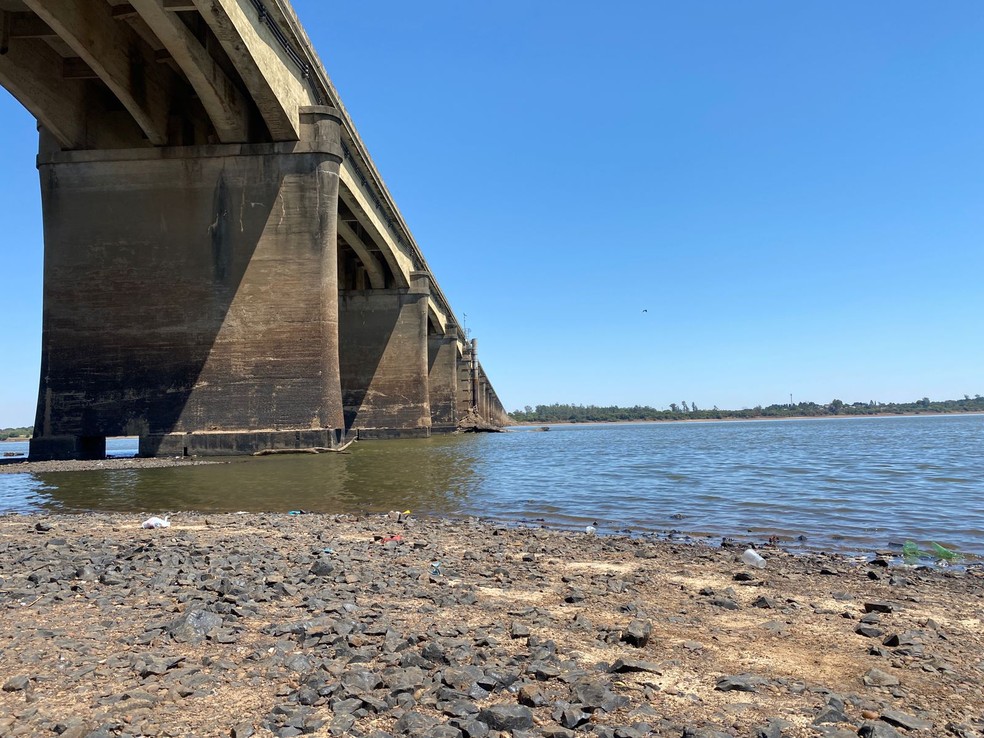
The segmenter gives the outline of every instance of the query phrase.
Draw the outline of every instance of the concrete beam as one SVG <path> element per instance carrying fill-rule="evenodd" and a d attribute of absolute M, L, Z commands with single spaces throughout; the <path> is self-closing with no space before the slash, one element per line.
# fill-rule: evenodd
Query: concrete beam
<path fill-rule="evenodd" d="M 385 276 L 381 265 L 376 257 L 351 226 L 339 218 L 338 225 L 338 233 L 356 253 L 363 264 L 372 289 L 385 289 Z"/>
<path fill-rule="evenodd" d="M 349 160 L 345 159 L 340 169 L 340 177 L 341 181 L 340 196 L 375 243 L 386 260 L 395 279 L 398 287 L 408 287 L 410 283 L 410 275 L 414 270 L 413 262 L 391 235 L 387 226 L 362 187 L 358 173 Z"/>
<path fill-rule="evenodd" d="M 74 149 L 93 147 L 116 148 L 133 145 L 127 131 L 121 131 L 113 124 L 87 125 L 94 114 L 94 101 L 87 96 L 85 82 L 76 80 L 66 80 L 63 76 L 62 57 L 43 40 L 30 38 L 15 38 L 10 41 L 7 53 L 0 55 L 0 82 L 55 138 L 63 149 Z"/>
<path fill-rule="evenodd" d="M 9 24 L 7 32 L 9 38 L 48 38 L 57 37 L 56 33 L 45 23 L 33 13 L 27 12 L 10 12 L 5 14 Z"/>
<path fill-rule="evenodd" d="M 440 304 L 431 296 L 428 301 L 428 315 L 434 325 L 442 336 L 448 334 L 448 319 L 447 315 L 442 309 Z"/>
<path fill-rule="evenodd" d="M 167 9 L 163 0 L 131 0 L 131 5 L 157 36 L 194 88 L 214 127 L 219 140 L 224 143 L 248 142 L 248 126 L 247 103 L 243 95 L 184 23 L 172 12 Z"/>
<path fill-rule="evenodd" d="M 299 108 L 318 104 L 297 67 L 268 26 L 260 21 L 250 0 L 194 0 L 194 4 L 235 66 L 262 116 L 274 141 L 295 141 L 300 139 Z"/>
<path fill-rule="evenodd" d="M 65 79 L 74 80 L 80 80 L 99 79 L 99 75 L 93 71 L 91 67 L 84 60 L 79 57 L 70 57 L 64 59 L 62 63 L 62 75 Z"/>
<path fill-rule="evenodd" d="M 80 3 L 73 0 L 24 0 L 25 4 L 59 35 L 99 76 L 116 95 L 154 145 L 166 145 L 169 108 L 169 83 L 162 68 L 155 63 L 151 50 L 142 43 L 130 28 L 121 24 L 113 18 L 110 6 L 102 2 L 90 2 Z"/>
<path fill-rule="evenodd" d="M 61 145 L 67 148 L 81 148 L 85 143 L 84 91 L 81 84 L 66 84 L 62 76 L 61 57 L 44 42 L 39 40 L 12 39 L 6 53 L 0 56 L 0 82 L 46 128 L 53 133 Z"/>

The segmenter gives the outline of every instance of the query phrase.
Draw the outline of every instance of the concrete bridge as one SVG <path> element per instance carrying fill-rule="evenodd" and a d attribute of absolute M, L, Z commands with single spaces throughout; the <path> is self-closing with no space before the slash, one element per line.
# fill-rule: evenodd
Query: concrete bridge
<path fill-rule="evenodd" d="M 465 416 L 500 425 L 506 414 L 419 248 L 407 227 L 287 0 L 0 0 L 0 82 L 37 118 L 45 252 L 41 378 L 32 459 L 100 457 L 107 437 L 139 434 L 142 455 L 246 453 L 265 448 L 333 447 L 347 437 L 425 436 L 454 430 Z"/>

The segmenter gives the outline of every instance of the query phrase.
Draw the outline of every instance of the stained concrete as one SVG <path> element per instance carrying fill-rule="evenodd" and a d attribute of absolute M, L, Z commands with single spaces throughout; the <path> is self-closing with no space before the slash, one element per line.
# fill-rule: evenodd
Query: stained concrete
<path fill-rule="evenodd" d="M 335 219 L 338 184 L 338 119 L 330 109 L 310 109 L 305 115 L 307 140 L 301 145 L 226 146 L 88 153 L 56 153 L 40 163 L 45 229 L 45 273 L 41 385 L 31 458 L 76 458 L 100 454 L 100 438 L 139 434 L 142 453 L 149 455 L 190 447 L 197 453 L 249 452 L 257 444 L 247 434 L 261 432 L 274 443 L 292 445 L 296 432 L 312 432 L 320 442 L 339 437 L 344 427 L 338 359 L 337 244 Z M 187 433 L 220 434 L 198 442 Z"/>
<path fill-rule="evenodd" d="M 427 331 L 427 302 L 429 295 L 429 278 L 423 273 L 414 273 L 410 288 L 356 291 L 343 291 L 339 299 L 339 338 L 343 349 L 340 358 L 342 392 L 346 427 L 356 432 L 359 438 L 402 437 L 427 437 L 432 425 L 429 397 Z"/>

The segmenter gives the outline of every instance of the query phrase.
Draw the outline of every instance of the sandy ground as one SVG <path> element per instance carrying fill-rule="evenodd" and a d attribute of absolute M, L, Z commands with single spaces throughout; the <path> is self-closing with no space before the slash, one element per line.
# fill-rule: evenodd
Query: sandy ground
<path fill-rule="evenodd" d="M 888 560 L 865 561 L 763 550 L 767 567 L 751 570 L 740 561 L 741 549 L 503 526 L 485 522 L 315 515 L 175 515 L 170 528 L 144 531 L 135 515 L 0 516 L 0 736 L 229 735 L 424 735 L 443 738 L 526 735 L 638 738 L 643 735 L 746 736 L 950 735 L 980 738 L 984 722 L 984 569 L 913 569 Z M 518 711 L 515 724 L 497 725 L 491 706 Z M 202 612 L 213 619 L 198 633 L 193 626 Z M 607 695 L 605 706 L 595 705 L 588 693 Z"/>

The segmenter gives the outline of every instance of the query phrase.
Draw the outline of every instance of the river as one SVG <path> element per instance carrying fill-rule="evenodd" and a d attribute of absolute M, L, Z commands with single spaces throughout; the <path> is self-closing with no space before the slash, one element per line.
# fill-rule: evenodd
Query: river
<path fill-rule="evenodd" d="M 933 540 L 966 554 L 984 556 L 984 415 L 956 415 L 765 421 L 578 425 L 553 426 L 547 433 L 520 427 L 501 434 L 436 437 L 425 440 L 363 442 L 353 445 L 351 453 L 247 458 L 216 465 L 173 468 L 0 475 L 0 512 L 113 510 L 143 515 L 200 511 L 285 511 L 355 512 L 405 510 L 426 514 L 487 517 L 509 522 L 576 528 L 594 525 L 599 533 L 625 531 L 677 536 L 698 535 L 762 541 L 776 535 L 790 548 L 858 552 L 897 548 L 908 539 L 925 546 Z M 133 454 L 136 442 L 124 440 L 111 444 L 110 453 Z M 17 444 L 3 444 L 5 452 L 18 448 Z"/>

